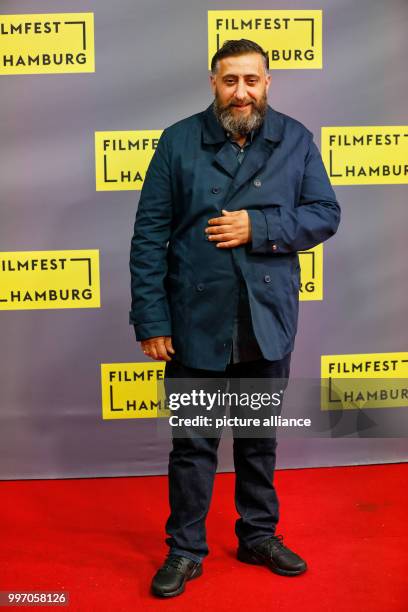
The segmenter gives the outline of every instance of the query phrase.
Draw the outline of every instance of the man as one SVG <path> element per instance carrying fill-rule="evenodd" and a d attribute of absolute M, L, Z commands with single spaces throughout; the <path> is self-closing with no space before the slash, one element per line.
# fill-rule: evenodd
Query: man
<path fill-rule="evenodd" d="M 131 248 L 132 309 L 129 317 L 146 356 L 166 362 L 166 378 L 288 378 L 297 325 L 300 272 L 297 251 L 314 247 L 336 233 L 341 213 L 311 132 L 299 122 L 270 108 L 266 98 L 271 81 L 267 54 L 256 43 L 245 39 L 226 42 L 212 59 L 210 82 L 215 99 L 207 109 L 164 129 L 147 173 L 137 212 Z M 183 593 L 186 581 L 202 574 L 202 561 L 208 553 L 205 535 L 205 519 L 208 511 L 217 464 L 218 438 L 178 438 L 174 437 L 169 462 L 169 495 L 171 512 L 166 524 L 169 555 L 153 579 L 152 590 L 156 596 L 169 597 Z M 234 461 L 236 476 L 235 502 L 240 517 L 236 523 L 239 561 L 267 566 L 274 572 L 289 577 L 305 572 L 307 563 L 283 544 L 283 538 L 274 534 L 278 520 L 278 501 L 273 482 L 276 454 L 276 438 L 234 438 Z"/>

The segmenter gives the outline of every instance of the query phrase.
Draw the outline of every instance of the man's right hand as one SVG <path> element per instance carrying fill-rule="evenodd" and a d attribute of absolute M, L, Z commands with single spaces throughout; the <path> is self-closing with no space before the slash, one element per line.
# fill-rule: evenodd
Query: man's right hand
<path fill-rule="evenodd" d="M 141 341 L 141 347 L 144 353 L 153 359 L 157 360 L 161 360 L 170 361 L 171 359 L 170 354 L 175 354 L 175 350 L 173 349 L 171 336 L 157 336 L 159 337 L 154 337 Z"/>

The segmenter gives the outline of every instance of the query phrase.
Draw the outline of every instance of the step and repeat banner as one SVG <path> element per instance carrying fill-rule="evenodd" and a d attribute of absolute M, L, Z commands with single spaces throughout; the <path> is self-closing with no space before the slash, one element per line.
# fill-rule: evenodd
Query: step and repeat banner
<path fill-rule="evenodd" d="M 249 38 L 259 43 L 269 55 L 272 78 L 269 105 L 303 122 L 313 133 L 343 212 L 339 233 L 324 245 L 299 253 L 301 268 L 299 331 L 292 361 L 292 377 L 320 384 L 319 412 L 331 415 L 343 411 L 360 422 L 358 429 L 334 429 L 332 419 L 326 439 L 283 439 L 280 449 L 279 468 L 406 460 L 407 450 L 404 428 L 379 428 L 378 423 L 402 423 L 408 406 L 407 237 L 408 130 L 405 27 L 408 11 L 406 0 L 365 0 L 352 4 L 344 0 L 323 0 L 312 10 L 307 1 L 295 0 L 284 10 L 273 2 L 160 0 L 1 2 L 0 5 L 0 191 L 1 195 L 0 316 L 2 355 L 0 370 L 0 479 L 166 473 L 170 440 L 158 434 L 157 422 L 164 417 L 159 391 L 165 365 L 145 359 L 128 322 L 130 303 L 129 252 L 135 214 L 147 169 L 164 127 L 206 108 L 212 99 L 208 77 L 211 57 L 227 39 Z M 232 470 L 230 439 L 220 445 L 220 470 Z"/>

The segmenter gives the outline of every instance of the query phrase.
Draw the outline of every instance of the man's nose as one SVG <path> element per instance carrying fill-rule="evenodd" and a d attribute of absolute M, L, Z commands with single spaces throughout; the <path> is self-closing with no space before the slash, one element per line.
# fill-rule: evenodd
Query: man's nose
<path fill-rule="evenodd" d="M 238 81 L 237 88 L 236 87 L 235 95 L 236 99 L 241 100 L 245 99 L 246 95 L 246 90 L 245 83 L 242 81 Z"/>

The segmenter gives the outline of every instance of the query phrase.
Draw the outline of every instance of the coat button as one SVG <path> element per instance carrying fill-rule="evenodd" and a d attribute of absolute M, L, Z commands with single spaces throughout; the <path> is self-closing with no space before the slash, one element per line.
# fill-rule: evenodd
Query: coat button
<path fill-rule="evenodd" d="M 269 283 L 271 281 L 271 277 L 269 275 L 265 275 L 264 277 L 264 281 L 267 283 Z"/>
<path fill-rule="evenodd" d="M 213 188 L 212 186 L 211 192 L 214 194 L 218 194 L 221 190 L 222 189 L 218 186 L 214 186 Z"/>
<path fill-rule="evenodd" d="M 201 291 L 200 292 L 204 290 L 204 285 L 202 284 L 198 284 L 196 287 L 197 291 Z"/>
<path fill-rule="evenodd" d="M 273 251 L 276 251 L 278 248 L 276 244 L 273 244 L 271 248 L 272 248 Z"/>
<path fill-rule="evenodd" d="M 260 179 L 258 178 L 256 178 L 255 180 L 254 178 L 253 185 L 258 188 L 261 187 L 262 183 Z"/>

